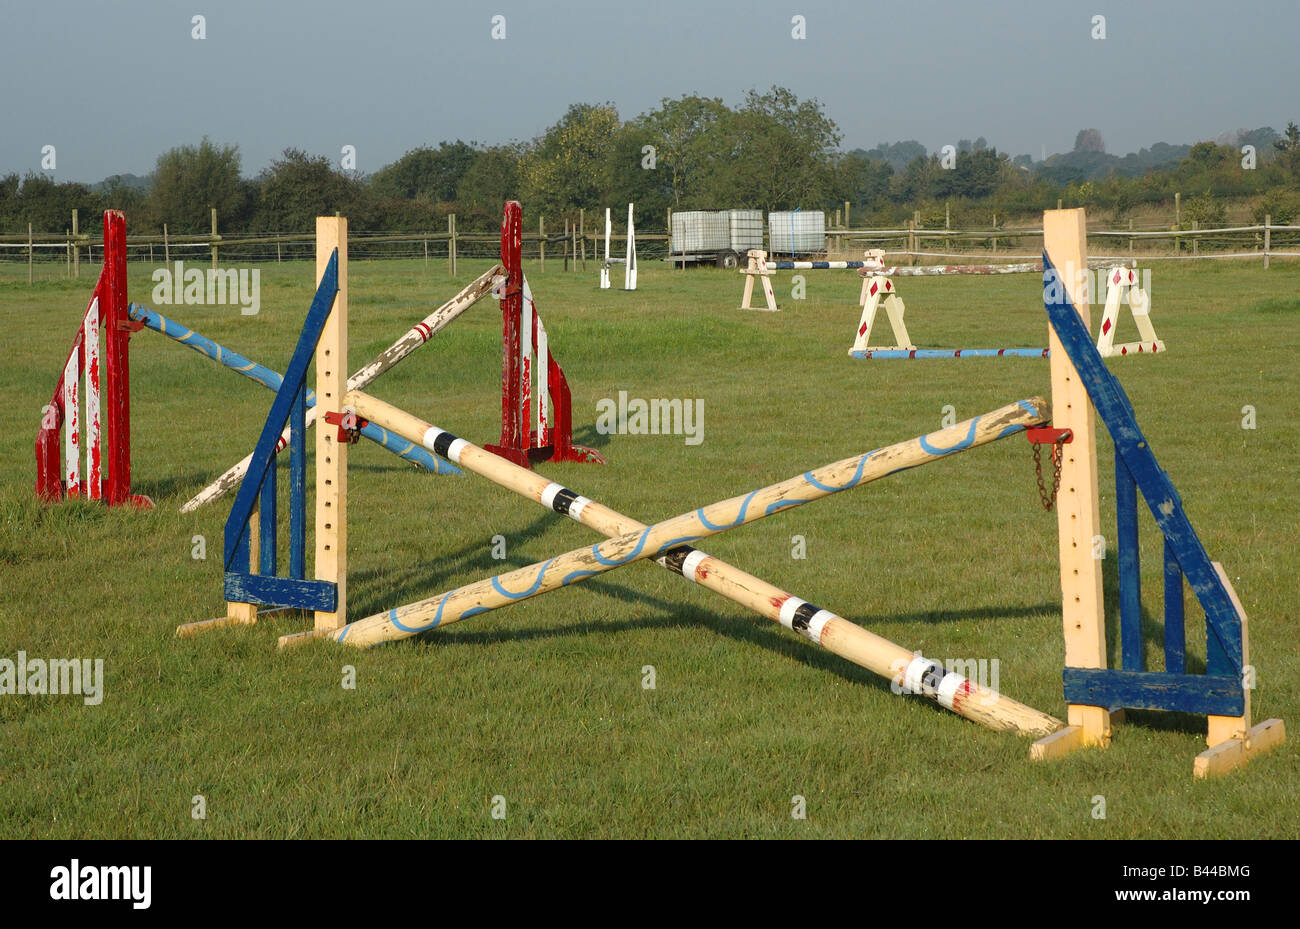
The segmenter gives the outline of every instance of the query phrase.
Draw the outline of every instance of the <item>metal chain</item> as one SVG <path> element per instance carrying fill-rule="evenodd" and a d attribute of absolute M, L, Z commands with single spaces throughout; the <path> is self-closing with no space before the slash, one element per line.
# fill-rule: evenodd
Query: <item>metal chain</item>
<path fill-rule="evenodd" d="M 1053 472 L 1052 486 L 1049 492 L 1045 485 L 1042 471 L 1040 451 L 1041 445 L 1036 443 L 1032 446 L 1036 480 L 1041 502 L 1045 510 L 1052 511 L 1059 490 L 1063 457 L 1063 449 L 1060 442 L 1052 444 Z"/>

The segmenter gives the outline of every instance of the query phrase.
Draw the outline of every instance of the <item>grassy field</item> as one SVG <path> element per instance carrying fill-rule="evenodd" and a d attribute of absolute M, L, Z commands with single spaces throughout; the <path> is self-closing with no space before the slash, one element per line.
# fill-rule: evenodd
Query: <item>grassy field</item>
<path fill-rule="evenodd" d="M 220 547 L 229 499 L 186 516 L 177 507 L 251 448 L 271 399 L 265 390 L 148 331 L 132 338 L 133 488 L 158 502 L 151 512 L 35 503 L 32 440 L 94 280 L 27 283 L 18 266 L 0 271 L 0 384 L 8 401 L 0 448 L 0 657 L 102 657 L 108 683 L 100 706 L 71 697 L 0 697 L 0 837 L 149 837 L 1295 837 L 1300 825 L 1294 790 L 1300 767 L 1294 740 L 1235 775 L 1207 783 L 1190 778 L 1204 721 L 1142 713 L 1118 730 L 1113 746 L 1045 766 L 1030 764 L 1026 740 L 987 731 L 916 698 L 654 565 L 642 564 L 391 647 L 360 653 L 327 643 L 279 654 L 274 639 L 309 624 L 297 614 L 181 642 L 175 625 L 222 613 Z M 1049 390 L 1046 362 L 1026 358 L 864 363 L 849 360 L 858 280 L 849 272 L 809 272 L 806 301 L 791 301 L 788 274 L 776 278 L 782 313 L 741 313 L 738 274 L 642 266 L 639 292 L 598 291 L 596 269 L 565 275 L 552 264 L 529 275 L 555 351 L 573 387 L 576 440 L 600 448 L 609 465 L 543 466 L 550 477 L 647 523 L 939 427 L 947 405 L 962 419 Z M 1016 437 L 709 540 L 706 550 L 933 659 L 996 659 L 1003 692 L 1061 716 L 1062 639 L 1055 517 L 1039 506 L 1028 444 Z M 1163 263 L 1153 272 L 1153 318 L 1169 354 L 1114 361 L 1160 462 L 1170 473 L 1211 556 L 1225 563 L 1251 618 L 1256 714 L 1300 726 L 1295 600 L 1300 268 Z M 473 476 L 431 477 L 364 443 L 352 450 L 349 598 L 354 619 L 588 543 L 594 535 Z M 475 308 L 373 386 L 374 394 L 482 444 L 497 439 L 500 419 L 500 317 L 494 302 Z M 1043 346 L 1047 335 L 1037 278 L 899 278 L 912 336 L 921 347 Z M 464 261 L 455 281 L 439 263 L 354 261 L 351 267 L 351 368 L 356 369 L 487 265 Z M 201 332 L 282 371 L 314 288 L 309 265 L 265 265 L 259 315 L 224 307 L 155 307 Z M 705 438 L 596 434 L 595 403 L 622 390 L 641 398 L 701 398 Z M 1143 583 L 1151 652 L 1159 662 L 1160 536 L 1143 512 Z M 1113 533 L 1111 447 L 1100 441 L 1103 524 Z M 150 265 L 130 266 L 132 298 L 150 304 Z M 1196 668 L 1205 644 L 1189 606 L 1189 648 Z M 1106 562 L 1109 612 L 1115 614 L 1113 553 Z M 506 537 L 506 560 L 491 557 L 496 534 Z M 807 819 L 792 818 L 794 796 L 806 798 Z M 1256 409 L 1257 429 L 1242 429 L 1245 405 Z M 496 796 L 506 798 L 505 820 L 490 816 Z M 642 688 L 644 666 L 655 668 L 656 689 Z M 342 687 L 346 665 L 355 667 L 356 689 Z"/>

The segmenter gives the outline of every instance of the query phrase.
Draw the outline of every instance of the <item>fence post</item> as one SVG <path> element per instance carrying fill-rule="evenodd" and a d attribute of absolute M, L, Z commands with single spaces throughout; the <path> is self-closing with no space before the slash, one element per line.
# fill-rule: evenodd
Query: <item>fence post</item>
<path fill-rule="evenodd" d="M 1181 232 L 1181 192 L 1175 192 L 1175 228 Z M 1175 253 L 1181 256 L 1181 237 L 1175 236 Z"/>
<path fill-rule="evenodd" d="M 544 216 L 539 215 L 539 251 L 540 273 L 544 273 L 545 269 L 545 244 L 544 221 Z"/>
<path fill-rule="evenodd" d="M 586 270 L 585 214 L 585 209 L 580 207 L 578 238 L 581 245 L 581 267 L 584 274 Z"/>
<path fill-rule="evenodd" d="M 992 215 L 992 224 L 994 235 L 992 241 L 992 252 L 996 256 L 997 242 L 996 232 L 997 228 L 997 217 L 995 211 Z"/>
<path fill-rule="evenodd" d="M 1135 240 L 1131 235 L 1129 239 L 1130 257 L 1135 258 Z M 1134 222 L 1131 216 L 1129 222 L 1129 231 L 1132 232 L 1134 227 Z"/>
<path fill-rule="evenodd" d="M 1269 267 L 1269 255 L 1271 243 L 1271 214 L 1266 214 L 1264 220 L 1264 240 L 1263 267 L 1266 271 Z"/>
<path fill-rule="evenodd" d="M 454 277 L 456 274 L 457 250 L 456 235 L 456 218 L 454 213 L 449 213 L 448 218 L 449 242 L 449 257 L 450 275 Z"/>
<path fill-rule="evenodd" d="M 163 228 L 164 250 L 164 264 L 170 269 L 169 237 L 168 224 L 164 223 Z"/>
<path fill-rule="evenodd" d="M 566 271 L 570 271 L 569 253 L 570 231 L 570 221 L 567 216 L 564 221 L 564 229 L 562 243 L 562 270 Z"/>
<path fill-rule="evenodd" d="M 672 208 L 668 207 L 666 213 L 666 223 L 667 247 L 669 258 L 672 253 L 671 233 L 672 223 L 671 225 Z M 596 258 L 600 257 L 595 243 L 593 243 L 593 250 Z M 685 262 L 681 261 L 678 266 L 683 271 L 685 267 Z M 670 268 L 673 266 L 670 261 Z"/>
<path fill-rule="evenodd" d="M 1192 248 L 1193 256 L 1197 256 L 1199 252 L 1199 237 L 1192 237 Z M 1199 229 L 1199 222 L 1193 219 L 1192 224 L 1192 228 L 1194 232 Z"/>
<path fill-rule="evenodd" d="M 73 208 L 72 215 L 72 235 L 74 240 L 73 249 L 73 269 L 74 277 L 79 278 L 79 244 L 75 241 L 78 235 L 78 210 Z"/>
<path fill-rule="evenodd" d="M 211 210 L 211 229 L 212 245 L 211 249 L 212 263 L 213 270 L 216 270 L 218 266 L 218 248 L 217 243 L 218 231 L 217 212 L 214 206 Z"/>
<path fill-rule="evenodd" d="M 33 284 L 33 257 L 34 253 L 33 236 L 33 228 L 31 222 L 28 225 L 28 257 L 29 285 Z"/>

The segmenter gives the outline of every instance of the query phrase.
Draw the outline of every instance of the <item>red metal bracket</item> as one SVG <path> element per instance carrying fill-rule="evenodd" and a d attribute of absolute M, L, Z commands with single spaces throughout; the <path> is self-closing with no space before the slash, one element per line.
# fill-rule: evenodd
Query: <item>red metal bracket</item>
<path fill-rule="evenodd" d="M 1026 437 L 1031 444 L 1044 444 L 1048 445 L 1067 444 L 1073 441 L 1073 430 L 1050 427 L 1031 427 L 1026 429 Z"/>
<path fill-rule="evenodd" d="M 369 420 L 359 417 L 352 409 L 344 412 L 326 411 L 324 418 L 326 423 L 338 426 L 338 440 L 350 444 L 355 444 L 360 436 L 360 430 L 369 424 Z"/>

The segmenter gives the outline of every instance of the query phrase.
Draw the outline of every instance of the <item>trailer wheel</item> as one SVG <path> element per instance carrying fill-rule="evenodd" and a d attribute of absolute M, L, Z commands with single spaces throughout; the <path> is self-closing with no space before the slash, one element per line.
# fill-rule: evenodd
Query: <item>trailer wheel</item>
<path fill-rule="evenodd" d="M 716 259 L 716 267 L 724 269 L 733 270 L 739 267 L 740 257 L 737 252 L 728 250 L 720 253 Z"/>

